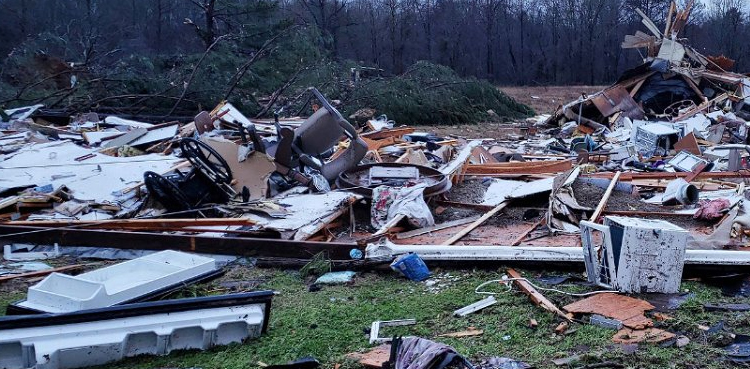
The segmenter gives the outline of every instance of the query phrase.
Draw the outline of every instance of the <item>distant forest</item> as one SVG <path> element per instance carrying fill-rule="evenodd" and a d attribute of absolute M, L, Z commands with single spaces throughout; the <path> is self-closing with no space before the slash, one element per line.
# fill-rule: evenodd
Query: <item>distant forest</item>
<path fill-rule="evenodd" d="M 0 103 L 45 101 L 58 103 L 82 95 L 82 90 L 70 91 L 70 74 L 77 80 L 107 82 L 101 89 L 132 94 L 162 94 L 179 104 L 196 98 L 198 92 L 209 94 L 211 99 L 233 98 L 247 102 L 256 112 L 264 107 L 256 97 L 277 92 L 283 86 L 348 73 L 350 66 L 369 66 L 388 75 L 401 75 L 419 60 L 450 67 L 460 76 L 482 78 L 499 85 L 558 85 L 611 83 L 626 69 L 640 64 L 638 51 L 619 48 L 624 36 L 639 30 L 647 32 L 634 8 L 640 8 L 663 28 L 670 0 L 218 0 L 0 0 L 0 53 L 4 56 L 0 71 L 0 88 L 14 91 L 0 96 Z M 736 60 L 735 71 L 750 71 L 749 49 L 750 19 L 747 0 L 697 0 L 687 29 L 679 36 L 689 38 L 688 43 L 706 55 L 725 55 Z M 44 85 L 49 96 L 29 92 Z M 89 104 L 102 103 L 89 97 Z M 162 87 L 149 85 L 162 82 Z"/>
<path fill-rule="evenodd" d="M 658 24 L 663 24 L 669 1 L 661 0 L 290 0 L 284 1 L 246 0 L 1 0 L 0 8 L 0 53 L 5 56 L 28 43 L 70 62 L 86 62 L 91 58 L 109 54 L 113 57 L 128 55 L 170 55 L 199 52 L 222 35 L 239 35 L 255 32 L 263 33 L 262 25 L 272 26 L 283 20 L 317 28 L 319 45 L 333 57 L 350 59 L 398 74 L 419 59 L 449 66 L 462 75 L 472 75 L 502 84 L 519 85 L 542 84 L 591 84 L 611 82 L 625 68 L 638 62 L 639 56 L 631 50 L 622 50 L 619 46 L 624 35 L 643 28 L 634 8 L 639 7 Z M 750 24 L 746 0 L 706 0 L 698 3 L 684 36 L 699 50 L 710 55 L 723 54 L 737 61 L 737 70 L 750 70 L 747 36 Z"/>

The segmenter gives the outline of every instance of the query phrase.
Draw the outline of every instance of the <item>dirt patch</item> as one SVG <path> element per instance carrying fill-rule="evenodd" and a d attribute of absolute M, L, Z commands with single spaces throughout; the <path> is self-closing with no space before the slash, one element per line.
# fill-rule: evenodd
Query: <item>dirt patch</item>
<path fill-rule="evenodd" d="M 517 207 L 507 207 L 498 214 L 490 218 L 485 224 L 498 227 L 500 228 L 519 224 L 525 222 L 533 223 L 541 219 L 545 214 L 546 210 L 537 208 Z"/>
<path fill-rule="evenodd" d="M 616 211 L 640 211 L 663 212 L 669 211 L 662 206 L 645 203 L 628 193 L 617 191 L 613 191 L 607 203 L 606 209 Z M 573 183 L 573 192 L 577 201 L 580 205 L 595 209 L 603 197 L 606 190 L 595 185 L 578 180 Z"/>
<path fill-rule="evenodd" d="M 454 137 L 466 139 L 473 139 L 490 138 L 498 140 L 508 140 L 517 139 L 524 136 L 532 124 L 523 122 L 503 123 L 497 123 L 482 122 L 474 124 L 444 126 L 412 126 L 418 131 L 431 132 L 441 137 L 449 138 Z"/>
<path fill-rule="evenodd" d="M 519 102 L 531 107 L 538 114 L 551 114 L 559 105 L 568 103 L 577 99 L 583 93 L 590 95 L 605 88 L 604 86 L 526 86 L 524 87 L 498 87 L 502 92 Z"/>
<path fill-rule="evenodd" d="M 437 208 L 433 208 L 433 214 L 436 224 L 439 224 L 447 222 L 466 218 L 483 214 L 483 212 L 478 210 L 465 208 L 448 207 L 437 215 Z"/>
<path fill-rule="evenodd" d="M 485 193 L 491 182 L 484 183 L 480 180 L 466 180 L 453 187 L 447 196 L 449 201 L 474 204 L 480 204 L 483 202 Z"/>

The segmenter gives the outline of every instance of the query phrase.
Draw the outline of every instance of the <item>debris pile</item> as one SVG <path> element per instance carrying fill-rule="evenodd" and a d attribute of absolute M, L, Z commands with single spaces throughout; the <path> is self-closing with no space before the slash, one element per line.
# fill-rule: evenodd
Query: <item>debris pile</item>
<path fill-rule="evenodd" d="M 692 7 L 678 10 L 673 3 L 663 32 L 641 12 L 647 32 L 626 36 L 623 48 L 645 49 L 644 64 L 625 73 L 613 86 L 559 107 L 554 113 L 507 125 L 504 135 L 488 138 L 442 137 L 394 122 L 365 107 L 350 122 L 315 88 L 308 89 L 310 116 L 249 119 L 227 101 L 197 115 L 192 123 L 149 123 L 88 113 L 62 118 L 37 105 L 3 111 L 0 130 L 0 236 L 6 244 L 5 260 L 47 258 L 77 248 L 160 252 L 74 276 L 59 273 L 83 267 L 8 271 L 3 264 L 1 280 L 49 275 L 28 289 L 27 299 L 9 305 L 8 313 L 38 315 L 0 319 L 0 352 L 12 346 L 19 354 L 9 359 L 0 356 L 0 366 L 18 368 L 37 365 L 48 368 L 88 366 L 139 354 L 166 354 L 176 349 L 205 348 L 256 337 L 267 328 L 271 291 L 181 300 L 152 301 L 185 285 L 203 281 L 222 273 L 213 256 L 251 257 L 260 265 L 300 267 L 320 275 L 314 289 L 357 283 L 352 269 L 389 265 L 409 280 L 425 282 L 434 294 L 458 279 L 446 273 L 431 274 L 429 267 L 436 262 L 529 262 L 584 267 L 591 292 L 567 295 L 566 306 L 545 296 L 547 291 L 511 268 L 506 278 L 490 283 L 517 288 L 556 319 L 555 335 L 564 335 L 582 322 L 616 330 L 615 343 L 686 341 L 644 314 L 655 307 L 644 300 L 618 294 L 680 293 L 684 269 L 709 266 L 748 267 L 750 255 L 744 252 L 750 229 L 746 185 L 750 170 L 750 77 L 727 71 L 728 59 L 702 56 L 680 37 Z M 380 337 L 380 327 L 417 324 L 413 319 L 373 322 L 370 344 L 394 341 L 393 348 L 379 347 L 373 366 L 420 367 L 419 359 L 471 366 L 452 347 L 424 339 Z M 489 310 L 498 300 L 488 296 L 470 305 L 454 307 L 456 319 Z M 490 358 L 481 367 L 526 367 L 510 358 Z M 75 320 L 65 334 L 82 336 L 70 341 L 54 341 L 58 325 Z M 151 326 L 155 320 L 187 335 L 158 333 Z M 83 323 L 96 325 L 108 336 L 83 335 Z M 483 330 L 471 329 L 445 338 L 480 336 Z M 112 314 L 133 327 L 126 330 L 112 325 Z M 210 313 L 218 328 L 195 323 Z M 78 355 L 84 348 L 98 352 L 85 360 Z M 238 320 L 233 308 L 247 312 Z M 748 343 L 738 339 L 737 350 Z"/>

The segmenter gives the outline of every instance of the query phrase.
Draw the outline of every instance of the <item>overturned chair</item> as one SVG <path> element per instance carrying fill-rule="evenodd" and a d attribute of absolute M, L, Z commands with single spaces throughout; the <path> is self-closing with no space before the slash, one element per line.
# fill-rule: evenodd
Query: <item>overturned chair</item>
<path fill-rule="evenodd" d="M 310 88 L 311 93 L 322 105 L 295 130 L 287 127 L 281 127 L 277 120 L 276 126 L 279 138 L 276 144 L 261 150 L 274 157 L 277 172 L 284 177 L 308 186 L 317 191 L 324 191 L 329 187 L 329 183 L 335 180 L 339 174 L 358 165 L 367 152 L 367 145 L 359 136 L 356 130 L 326 98 L 315 88 Z M 331 160 L 326 162 L 325 158 L 339 143 L 342 137 L 347 137 L 349 141 L 349 146 L 341 152 L 336 152 Z"/>

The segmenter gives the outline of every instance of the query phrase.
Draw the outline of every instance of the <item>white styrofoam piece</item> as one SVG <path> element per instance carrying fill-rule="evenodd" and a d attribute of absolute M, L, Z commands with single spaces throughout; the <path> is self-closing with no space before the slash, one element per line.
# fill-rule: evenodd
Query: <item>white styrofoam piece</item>
<path fill-rule="evenodd" d="M 106 123 L 121 126 L 128 126 L 134 128 L 149 128 L 153 126 L 153 124 L 136 121 L 121 118 L 114 116 L 109 116 L 104 119 L 105 124 Z"/>
<path fill-rule="evenodd" d="M 3 254 L 3 258 L 6 260 L 18 261 L 33 260 L 53 258 L 60 256 L 59 247 L 56 242 L 54 245 L 54 250 L 51 252 L 12 252 L 17 248 L 12 245 L 4 245 Z"/>
<path fill-rule="evenodd" d="M 278 202 L 281 206 L 285 206 L 289 212 L 288 216 L 284 218 L 274 218 L 266 215 L 254 214 L 245 214 L 249 220 L 266 229 L 282 231 L 288 231 L 297 230 L 317 222 L 325 218 L 343 206 L 347 206 L 352 199 L 361 199 L 362 196 L 354 193 L 343 191 L 332 191 L 325 193 L 292 195 L 279 199 Z"/>
<path fill-rule="evenodd" d="M 29 287 L 27 300 L 19 304 L 24 307 L 52 313 L 70 312 L 80 310 L 107 307 L 135 299 L 147 294 L 215 270 L 216 266 L 214 259 L 176 251 L 167 250 L 75 276 L 58 273 L 53 273 L 37 284 Z"/>
<path fill-rule="evenodd" d="M 508 199 L 525 197 L 545 192 L 552 190 L 554 177 L 527 182 L 501 179 L 494 179 L 484 194 L 482 205 L 486 205 L 495 206 Z"/>
<path fill-rule="evenodd" d="M 37 105 L 21 107 L 13 109 L 4 110 L 6 115 L 10 116 L 10 120 L 23 120 L 31 116 L 34 112 L 45 105 L 41 104 L 37 104 Z M 1 118 L 0 121 L 4 121 Z"/>
<path fill-rule="evenodd" d="M 480 140 L 472 140 L 466 144 L 462 150 L 450 161 L 439 168 L 440 172 L 445 175 L 451 175 L 457 171 L 458 169 L 462 167 L 471 155 L 473 149 L 481 145 L 482 141 Z"/>
<path fill-rule="evenodd" d="M 71 190 L 74 198 L 82 201 L 91 200 L 102 202 L 108 201 L 114 202 L 118 199 L 113 193 L 143 181 L 143 172 L 152 171 L 162 174 L 182 160 L 176 157 L 154 154 L 150 154 L 133 157 L 114 157 L 98 153 L 94 150 L 84 148 L 69 141 L 54 141 L 40 144 L 29 144 L 11 154 L 0 156 L 0 190 L 31 185 L 40 186 L 51 184 L 54 189 L 64 185 Z M 75 161 L 75 159 L 89 154 L 95 154 L 95 156 L 82 161 Z"/>
<path fill-rule="evenodd" d="M 172 138 L 176 136 L 179 126 L 178 122 L 174 124 L 151 130 L 146 133 L 146 134 L 127 144 L 129 146 L 134 146 L 147 144 L 159 141 L 167 140 Z"/>
<path fill-rule="evenodd" d="M 236 306 L 183 311 L 71 324 L 0 330 L 0 368 L 13 369 L 23 369 L 27 368 L 48 369 L 77 368 L 103 364 L 138 355 L 165 355 L 175 350 L 196 349 L 204 350 L 214 346 L 225 345 L 260 336 L 265 317 L 262 303 Z"/>

